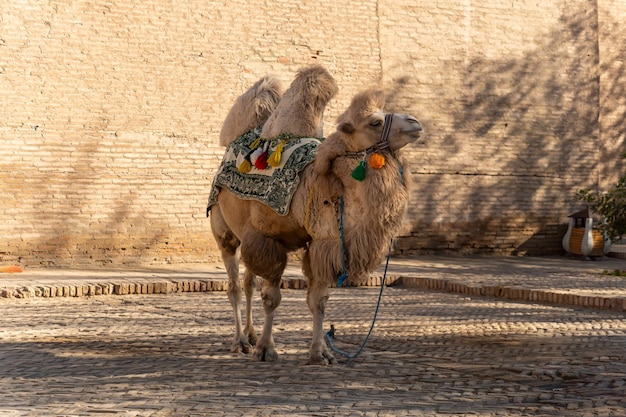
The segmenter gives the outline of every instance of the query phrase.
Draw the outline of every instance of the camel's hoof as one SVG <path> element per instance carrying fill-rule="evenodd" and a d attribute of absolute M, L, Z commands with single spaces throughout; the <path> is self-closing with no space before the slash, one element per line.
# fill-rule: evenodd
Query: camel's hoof
<path fill-rule="evenodd" d="M 309 359 L 309 365 L 323 365 L 325 366 L 338 364 L 336 359 L 332 354 L 328 352 L 325 352 L 319 355 L 311 355 Z"/>
<path fill-rule="evenodd" d="M 267 348 L 255 347 L 253 354 L 253 360 L 261 362 L 274 362 L 278 360 L 278 355 L 276 351 L 272 348 Z"/>
<path fill-rule="evenodd" d="M 253 349 L 252 345 L 246 341 L 244 340 L 240 340 L 242 341 L 235 341 L 231 346 L 231 352 L 236 353 L 242 353 L 246 354 L 250 353 Z"/>
<path fill-rule="evenodd" d="M 255 346 L 257 342 L 258 339 L 256 333 L 253 331 L 245 333 L 247 334 L 248 342 L 251 346 Z"/>

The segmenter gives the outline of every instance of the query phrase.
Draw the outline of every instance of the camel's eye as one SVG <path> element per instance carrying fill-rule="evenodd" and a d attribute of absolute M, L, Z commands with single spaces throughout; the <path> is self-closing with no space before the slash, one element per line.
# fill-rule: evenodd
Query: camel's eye
<path fill-rule="evenodd" d="M 376 120 L 373 120 L 369 123 L 371 127 L 377 127 L 382 125 L 382 120 L 378 119 L 374 119 Z"/>

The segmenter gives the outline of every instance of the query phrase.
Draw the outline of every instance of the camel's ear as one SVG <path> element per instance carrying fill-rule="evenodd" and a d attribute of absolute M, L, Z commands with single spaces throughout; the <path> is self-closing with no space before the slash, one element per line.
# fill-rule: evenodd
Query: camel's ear
<path fill-rule="evenodd" d="M 341 132 L 346 134 L 350 134 L 354 133 L 355 129 L 355 127 L 349 122 L 343 122 L 338 125 L 337 129 Z"/>

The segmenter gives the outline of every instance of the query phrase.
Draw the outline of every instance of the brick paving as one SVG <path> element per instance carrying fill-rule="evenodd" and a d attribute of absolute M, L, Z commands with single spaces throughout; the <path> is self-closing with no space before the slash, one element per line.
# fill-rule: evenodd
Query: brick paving
<path fill-rule="evenodd" d="M 278 363 L 258 363 L 229 350 L 233 328 L 229 303 L 224 292 L 207 288 L 222 279 L 223 269 L 93 271 L 32 271 L 0 278 L 4 289 L 104 285 L 127 285 L 137 289 L 152 282 L 153 293 L 81 296 L 37 296 L 24 289 L 25 298 L 0 298 L 0 384 L 2 416 L 234 416 L 295 415 L 318 416 L 626 416 L 626 312 L 607 305 L 570 305 L 563 299 L 526 301 L 511 299 L 514 291 L 534 288 L 538 294 L 563 293 L 607 299 L 621 299 L 626 295 L 625 278 L 600 275 L 601 270 L 626 269 L 625 260 L 607 259 L 593 263 L 560 258 L 430 258 L 394 259 L 390 272 L 396 285 L 385 290 L 376 327 L 362 356 L 352 360 L 340 358 L 334 367 L 307 366 L 311 321 L 302 289 L 285 289 L 275 322 Z M 338 347 L 353 353 L 366 335 L 376 303 L 378 288 L 364 287 L 332 289 L 326 324 L 336 324 Z M 462 293 L 468 288 L 502 288 L 495 296 Z M 297 267 L 289 270 L 289 287 L 299 287 Z M 254 307 L 258 330 L 263 319 L 258 299 Z M 436 292 L 422 289 L 438 282 L 448 282 Z M 163 293 L 154 293 L 155 283 L 162 283 Z"/>
<path fill-rule="evenodd" d="M 408 287 L 501 298 L 522 301 L 537 301 L 566 305 L 610 309 L 626 312 L 626 281 L 624 277 L 602 274 L 603 271 L 626 270 L 626 259 L 609 257 L 596 261 L 585 261 L 564 257 L 449 257 L 425 256 L 410 258 L 393 258 L 390 264 L 387 282 L 399 284 Z M 0 298 L 64 297 L 167 293 L 224 291 L 227 287 L 225 271 L 220 264 L 206 265 L 180 265 L 167 268 L 118 269 L 28 269 L 22 274 L 0 274 Z M 283 283 L 283 288 L 303 289 L 307 286 L 296 263 L 288 265 Z M 366 285 L 380 285 L 384 269 L 382 265 Z"/>

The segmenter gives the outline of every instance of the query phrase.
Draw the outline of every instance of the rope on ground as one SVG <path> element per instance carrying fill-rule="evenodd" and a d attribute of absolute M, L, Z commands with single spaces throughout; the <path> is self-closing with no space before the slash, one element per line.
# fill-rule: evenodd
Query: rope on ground
<path fill-rule="evenodd" d="M 326 334 L 326 338 L 328 342 L 331 349 L 335 352 L 341 355 L 350 359 L 353 359 L 357 357 L 361 354 L 365 347 L 369 338 L 372 333 L 377 317 L 379 310 L 383 292 L 385 286 L 388 267 L 390 258 L 390 254 L 393 241 L 393 238 L 390 243 L 384 272 L 382 280 L 378 298 L 371 325 L 369 330 L 363 342 L 357 352 L 353 354 L 344 351 L 335 347 L 333 341 L 335 329 L 333 324 L 330 329 Z"/>

